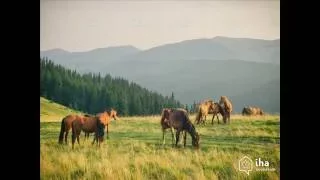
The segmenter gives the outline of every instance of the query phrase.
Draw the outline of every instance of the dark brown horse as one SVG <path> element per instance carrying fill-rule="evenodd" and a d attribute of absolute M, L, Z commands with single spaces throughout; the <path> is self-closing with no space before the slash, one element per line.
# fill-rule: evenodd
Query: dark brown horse
<path fill-rule="evenodd" d="M 199 135 L 196 131 L 195 127 L 194 126 L 190 120 L 186 111 L 182 109 L 163 109 L 162 113 L 161 124 L 165 124 L 162 128 L 162 129 L 166 128 L 170 128 L 171 129 L 173 144 L 174 146 L 174 140 L 176 140 L 175 145 L 176 146 L 177 146 L 180 138 L 180 132 L 184 131 L 188 132 L 191 136 L 192 140 L 192 145 L 197 148 L 199 148 L 199 139 L 200 139 Z M 186 134 L 184 137 L 184 147 L 186 144 Z M 164 130 L 163 132 L 163 143 L 164 141 Z M 176 130 L 176 135 L 174 134 L 174 130 Z"/>
<path fill-rule="evenodd" d="M 169 121 L 169 113 L 170 113 L 174 110 L 169 108 L 164 108 L 162 111 L 161 115 L 161 119 L 160 123 L 162 128 L 163 136 L 163 146 L 165 143 L 165 133 L 167 129 L 168 129 L 172 130 L 168 121 Z M 186 131 L 184 131 L 184 147 L 186 144 Z M 172 132 L 172 144 L 176 143 L 175 142 L 174 132 L 173 134 Z M 179 109 L 186 112 L 187 113 L 188 113 L 187 110 L 183 109 Z"/>
<path fill-rule="evenodd" d="M 108 136 L 108 127 L 110 123 L 112 118 L 116 120 L 117 118 L 117 113 L 118 112 L 113 109 L 112 109 L 108 112 L 109 111 L 105 111 L 102 113 L 98 113 L 97 115 L 93 116 L 83 116 L 77 119 L 72 122 L 72 148 L 74 148 L 74 145 L 76 138 L 79 145 L 80 144 L 79 139 L 81 131 L 83 131 L 86 133 L 95 133 L 94 139 L 92 143 L 93 144 L 94 144 L 96 140 L 99 147 L 100 147 L 101 142 L 103 141 L 104 133 L 104 128 L 107 127 L 107 138 Z"/>
<path fill-rule="evenodd" d="M 220 124 L 219 119 L 218 113 L 219 114 L 223 117 L 224 124 L 225 122 L 226 124 L 226 118 L 225 114 L 226 114 L 223 107 L 218 103 L 214 102 L 216 103 L 213 103 L 213 105 L 210 109 L 208 114 L 213 114 L 212 120 L 212 124 L 213 126 L 213 121 L 215 117 L 216 116 L 218 120 L 218 124 Z"/>

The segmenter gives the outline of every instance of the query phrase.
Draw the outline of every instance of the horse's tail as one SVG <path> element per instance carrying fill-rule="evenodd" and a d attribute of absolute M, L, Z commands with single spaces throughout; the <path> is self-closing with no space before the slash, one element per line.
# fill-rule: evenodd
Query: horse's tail
<path fill-rule="evenodd" d="M 62 144 L 63 142 L 63 137 L 65 129 L 65 119 L 66 118 L 62 119 L 60 132 L 59 139 L 59 143 Z"/>

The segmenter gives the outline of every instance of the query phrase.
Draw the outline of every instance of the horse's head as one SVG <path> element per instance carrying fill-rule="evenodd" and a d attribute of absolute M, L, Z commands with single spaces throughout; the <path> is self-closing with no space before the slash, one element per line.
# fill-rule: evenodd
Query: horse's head
<path fill-rule="evenodd" d="M 167 108 L 164 108 L 162 111 L 161 117 L 162 121 L 165 119 L 169 119 L 169 115 L 172 110 Z"/>
<path fill-rule="evenodd" d="M 119 119 L 118 118 L 117 115 L 117 111 L 112 108 L 110 111 L 109 116 L 115 120 Z"/>
<path fill-rule="evenodd" d="M 196 148 L 198 149 L 199 147 L 200 136 L 198 132 L 196 132 L 195 135 L 195 137 L 192 141 L 192 145 Z"/>

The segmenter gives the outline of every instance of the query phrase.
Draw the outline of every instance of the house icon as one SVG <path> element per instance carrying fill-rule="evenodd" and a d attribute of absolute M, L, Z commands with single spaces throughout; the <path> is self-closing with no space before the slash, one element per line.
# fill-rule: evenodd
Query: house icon
<path fill-rule="evenodd" d="M 252 171 L 253 165 L 253 161 L 251 160 L 252 159 L 246 156 L 245 156 L 243 157 L 239 160 L 239 171 L 242 171 L 248 174 L 249 176 L 249 172 Z"/>

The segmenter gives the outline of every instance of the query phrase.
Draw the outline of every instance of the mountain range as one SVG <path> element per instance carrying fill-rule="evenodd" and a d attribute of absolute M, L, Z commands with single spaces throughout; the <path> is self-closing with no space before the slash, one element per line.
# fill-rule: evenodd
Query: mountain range
<path fill-rule="evenodd" d="M 141 50 L 131 45 L 113 47 L 101 48 L 83 52 L 69 52 L 62 49 L 54 49 L 46 51 L 40 51 L 40 57 L 47 57 L 57 63 L 82 73 L 91 72 L 121 77 L 137 83 L 149 89 L 169 96 L 173 91 L 176 98 L 185 104 L 191 104 L 195 101 L 198 102 L 204 99 L 211 98 L 217 101 L 221 95 L 229 96 L 233 103 L 235 112 L 240 112 L 244 105 L 254 105 L 261 106 L 267 113 L 280 112 L 280 39 L 272 40 L 267 40 L 243 38 L 218 37 L 208 39 L 197 39 L 162 45 L 145 50 Z"/>

